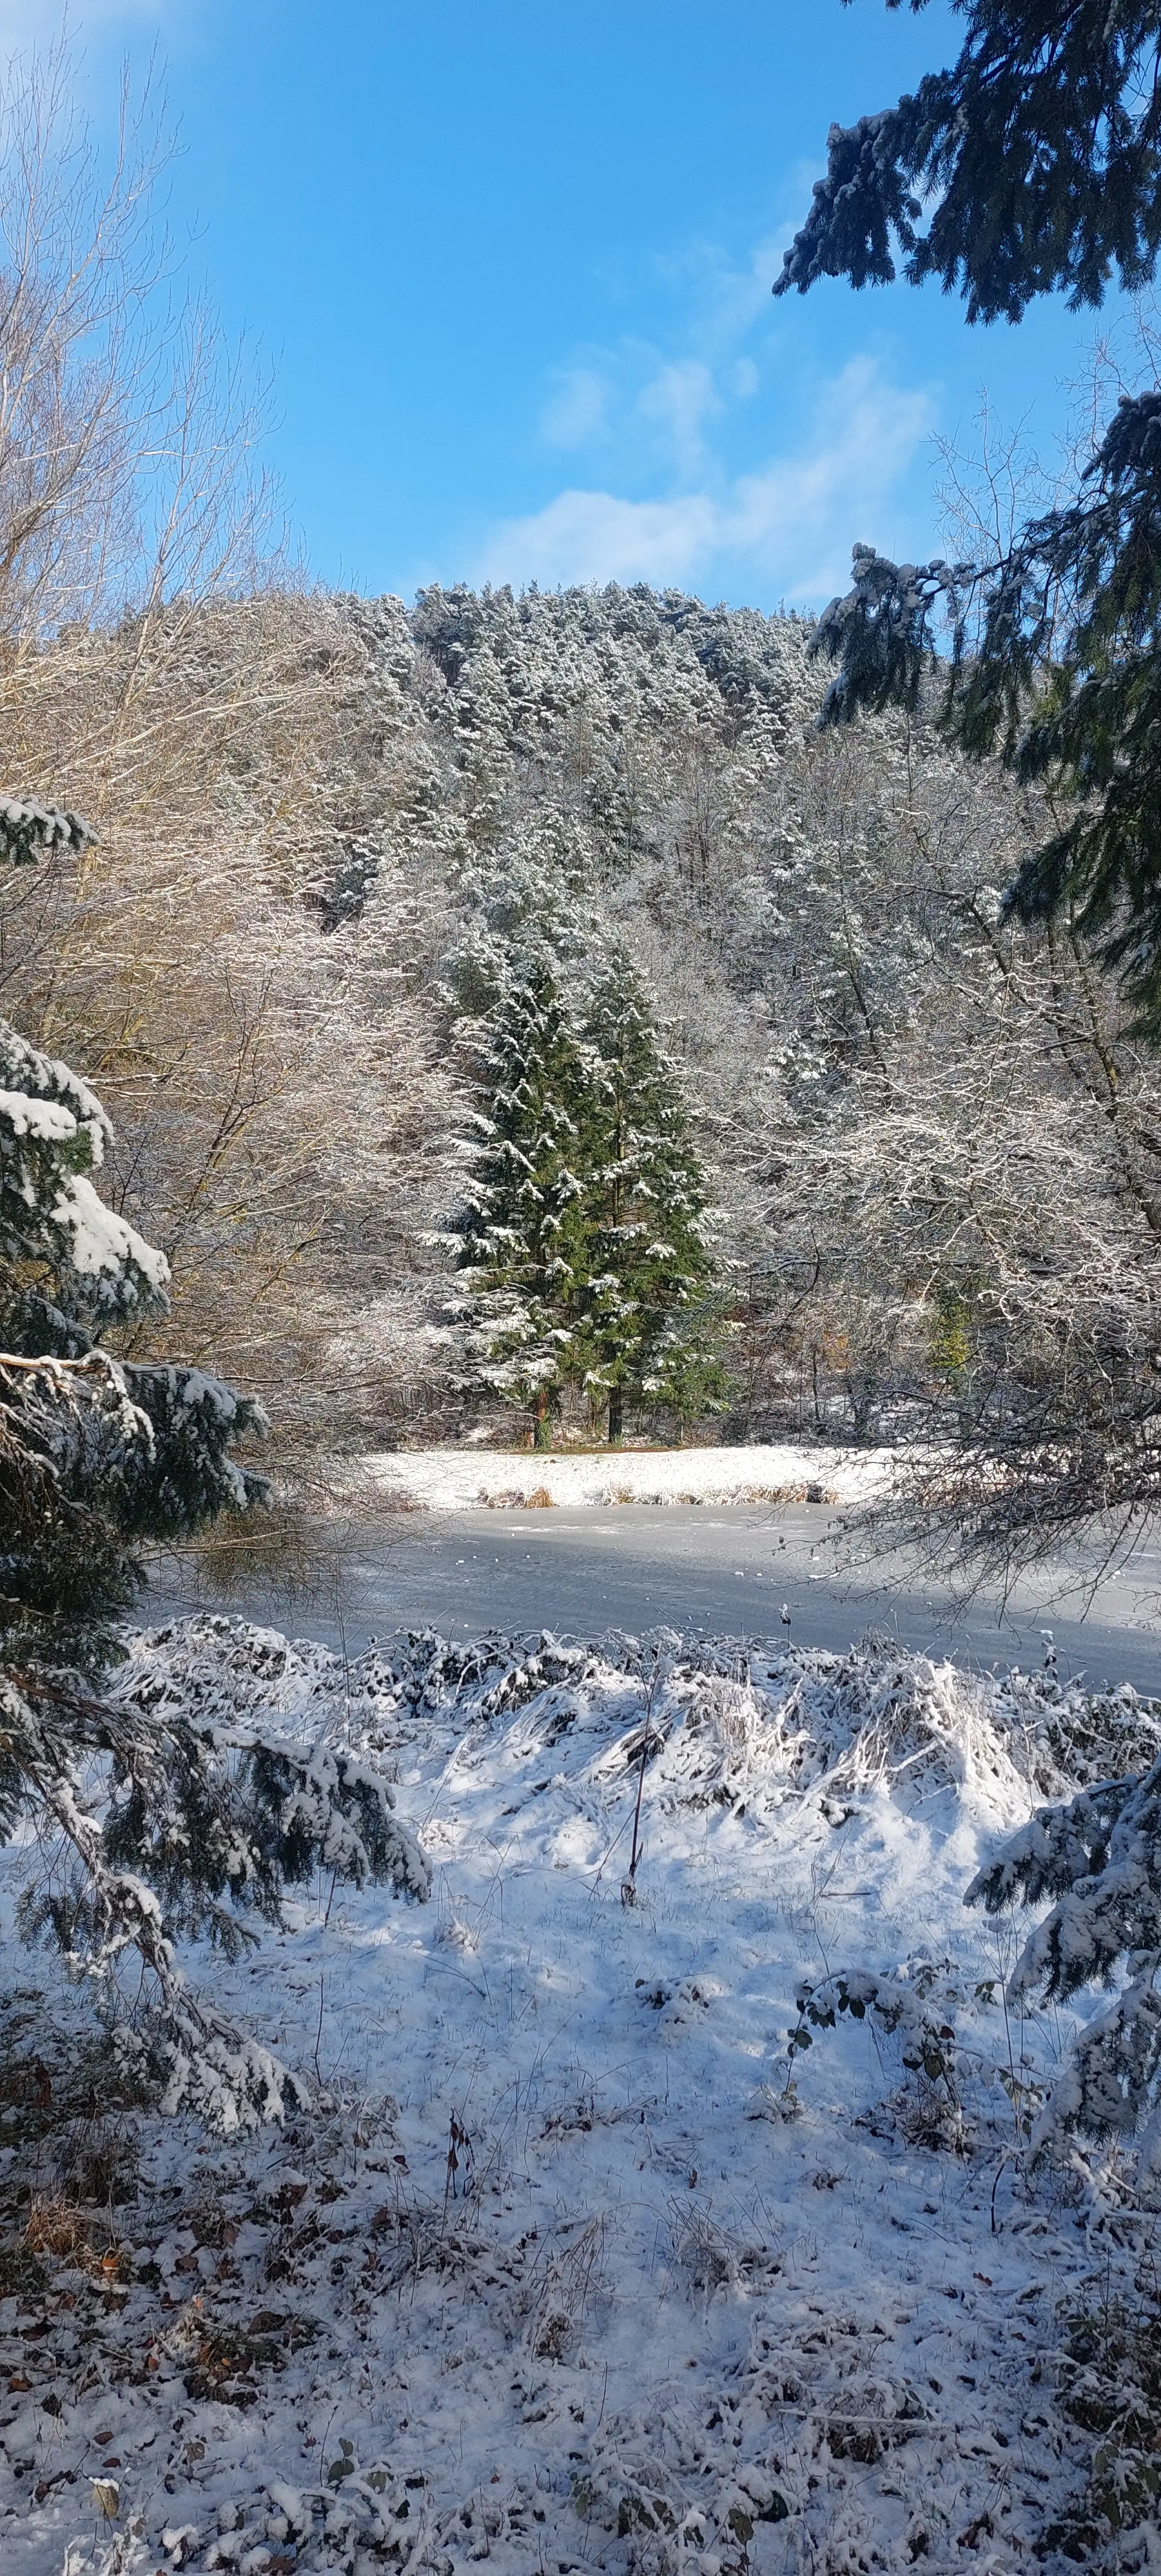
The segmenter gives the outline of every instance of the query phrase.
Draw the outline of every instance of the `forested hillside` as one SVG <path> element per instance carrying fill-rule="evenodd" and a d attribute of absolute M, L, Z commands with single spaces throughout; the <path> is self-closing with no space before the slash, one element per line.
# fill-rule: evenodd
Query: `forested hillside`
<path fill-rule="evenodd" d="M 87 815 L 96 841 L 6 876 L 0 919 L 0 1005 L 24 1034 L 95 1081 L 116 1125 L 105 1173 L 117 1209 L 148 1220 L 174 1271 L 172 1310 L 138 1326 L 133 1355 L 204 1355 L 267 1402 L 280 1458 L 310 1477 L 317 1452 L 462 1436 L 530 1437 L 530 1414 L 477 1369 L 457 1265 L 496 1011 L 531 951 L 551 956 L 565 1017 L 582 1038 L 601 965 L 618 955 L 673 1066 L 677 1115 L 706 1203 L 699 1215 L 719 1374 L 626 1401 L 625 1435 L 891 1437 L 937 1408 L 952 1422 L 1059 1406 L 1122 1425 L 1152 1400 L 1161 1131 L 1156 1069 L 1127 1032 L 1116 993 L 1065 929 L 1029 933 L 1001 920 L 1001 895 L 1038 821 L 1012 783 L 943 749 L 931 728 L 891 715 L 839 737 L 814 728 L 825 676 L 809 661 L 810 625 L 636 588 L 544 595 L 428 589 L 414 606 L 273 587 L 165 608 L 14 651 L 0 681 L 3 775 Z M 604 1436 L 610 1392 L 576 1384 L 556 1408 L 552 1437 Z"/>

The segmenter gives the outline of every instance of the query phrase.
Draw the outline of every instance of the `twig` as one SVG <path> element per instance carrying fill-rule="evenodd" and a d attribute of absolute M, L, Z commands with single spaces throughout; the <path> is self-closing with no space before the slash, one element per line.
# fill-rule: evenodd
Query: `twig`
<path fill-rule="evenodd" d="M 317 2079 L 321 2090 L 323 2080 L 321 2074 L 319 2056 L 323 2023 L 325 1992 L 325 1974 L 320 1974 L 320 2001 L 318 2022 L 314 2047 L 313 2060 Z"/>
<path fill-rule="evenodd" d="M 654 1702 L 661 1678 L 660 1656 L 655 1653 L 653 1667 L 646 1689 L 641 1751 L 634 1812 L 632 1849 L 628 1875 L 622 1886 L 622 1902 L 628 1904 L 635 1903 L 635 1882 L 640 1854 L 639 1833 L 645 1771 L 652 1734 L 652 1722 Z"/>

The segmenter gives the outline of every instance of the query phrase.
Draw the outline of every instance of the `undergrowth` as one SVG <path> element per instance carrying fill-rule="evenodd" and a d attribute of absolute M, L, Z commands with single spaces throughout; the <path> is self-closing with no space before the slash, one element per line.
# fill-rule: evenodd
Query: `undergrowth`
<path fill-rule="evenodd" d="M 1155 2247 L 1151 2245 L 1128 2280 L 1109 2266 L 1083 2302 L 1064 2305 L 1058 2313 L 1057 2401 L 1065 2418 L 1092 2440 L 1091 2456 L 1084 2483 L 1044 2531 L 1040 2554 L 1132 2576 L 1132 2572 L 1156 2567 L 1161 2540 L 1161 2286 Z"/>

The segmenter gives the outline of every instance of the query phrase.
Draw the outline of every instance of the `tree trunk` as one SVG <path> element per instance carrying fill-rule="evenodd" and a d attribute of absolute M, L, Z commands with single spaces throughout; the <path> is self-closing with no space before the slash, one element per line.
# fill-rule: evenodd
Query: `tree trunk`
<path fill-rule="evenodd" d="M 623 1426 L 623 1389 L 618 1385 L 610 1389 L 608 1412 L 608 1445 L 612 1447 L 620 1444 Z"/>
<path fill-rule="evenodd" d="M 534 1431 L 534 1450 L 539 1451 L 548 1451 L 551 1446 L 551 1430 L 549 1408 L 549 1398 L 547 1389 L 540 1389 L 537 1394 L 535 1402 Z"/>

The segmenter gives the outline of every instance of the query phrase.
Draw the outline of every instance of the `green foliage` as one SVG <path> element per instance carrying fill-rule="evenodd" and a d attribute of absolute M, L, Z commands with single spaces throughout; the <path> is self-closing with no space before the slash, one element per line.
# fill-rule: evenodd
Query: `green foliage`
<path fill-rule="evenodd" d="M 45 852 L 64 849 L 77 852 L 95 837 L 81 816 L 67 810 L 44 806 L 38 800 L 0 799 L 0 861 L 14 865 L 35 864 Z"/>
<path fill-rule="evenodd" d="M 706 1230 L 705 1191 L 673 1064 L 660 1046 L 641 984 L 624 949 L 615 949 L 590 994 L 584 1032 L 594 1056 L 594 1158 L 588 1186 L 589 1270 L 584 1329 L 587 1384 L 608 1392 L 610 1440 L 620 1435 L 624 1402 L 663 1404 L 681 1416 L 719 1410 L 728 1400 L 728 1381 L 721 1359 L 720 1301 Z"/>
<path fill-rule="evenodd" d="M 163 1302 L 167 1269 L 164 1259 L 100 1200 L 90 1176 L 99 1169 L 111 1129 L 97 1096 L 66 1065 L 37 1051 L 5 1023 L 0 1023 L 0 1328 L 9 1347 L 39 1356 L 49 1350 L 70 1358 L 89 1348 L 91 1329 L 147 1311 Z"/>
<path fill-rule="evenodd" d="M 1046 2529 L 1038 2555 L 1057 2550 L 1066 2561 L 1085 2560 L 1116 2536 L 1155 2523 L 1161 2480 L 1154 2436 L 1161 2393 L 1161 2309 L 1155 2263 L 1147 2256 L 1136 2277 L 1134 2302 L 1112 2296 L 1108 2288 L 1096 2304 L 1059 2312 L 1058 2398 L 1063 2412 L 1093 2443 L 1085 2486 Z"/>
<path fill-rule="evenodd" d="M 66 1663 L 94 1673 L 114 1650 L 114 1624 L 134 1600 L 142 1580 L 134 1547 L 187 1535 L 230 1505 L 247 1509 L 265 1495 L 264 1482 L 229 1456 L 234 1439 L 264 1427 L 261 1408 L 196 1368 L 134 1366 L 97 1347 L 99 1334 L 165 1307 L 169 1272 L 165 1259 L 100 1198 L 95 1184 L 111 1129 L 101 1102 L 86 1082 L 0 1021 L 0 1648 L 27 1663 Z M 0 804 L 0 859 L 31 864 L 40 848 L 82 845 L 87 827 L 52 808 Z"/>
<path fill-rule="evenodd" d="M 962 1290 L 953 1286 L 945 1286 L 937 1294 L 931 1333 L 931 1357 L 933 1366 L 945 1374 L 955 1383 L 961 1382 L 970 1368 L 973 1355 L 972 1320 L 972 1304 Z"/>
<path fill-rule="evenodd" d="M 189 1721 L 180 1710 L 166 1706 L 153 1727 L 143 1728 L 135 1706 L 73 1695 L 55 1720 L 73 1755 L 79 1750 L 108 1760 L 109 1797 L 101 1838 L 101 1869 L 61 1871 L 27 1891 L 20 1918 L 27 1938 L 47 1931 L 78 1963 L 94 1964 L 116 1929 L 108 1898 L 121 1873 L 128 1873 L 157 1894 L 169 1937 L 205 1938 L 232 1959 L 256 1941 L 255 1920 L 278 1925 L 286 1888 L 308 1884 L 323 1861 L 336 1879 L 360 1888 L 373 1880 L 421 1898 L 428 1893 L 429 1875 L 412 1839 L 397 1822 L 390 1784 L 342 1749 L 319 1745 L 310 1750 L 271 1733 Z M 41 1726 L 42 1744 L 50 1745 L 52 1715 Z"/>
<path fill-rule="evenodd" d="M 957 652 L 963 654 L 959 582 L 970 575 L 972 567 L 951 568 L 939 559 L 925 566 L 898 565 L 860 543 L 852 549 L 852 590 L 827 604 L 809 645 L 811 658 L 838 661 L 839 669 L 823 701 L 818 720 L 822 730 L 898 705 L 913 715 L 919 711 L 924 685 L 935 670 L 937 617 L 948 605 L 954 618 Z"/>
<path fill-rule="evenodd" d="M 792 2075 L 795 2057 L 812 2046 L 812 2029 L 833 2030 L 842 2015 L 861 2023 L 870 2011 L 877 2026 L 889 2036 L 901 2036 L 903 2066 L 933 2083 L 943 2082 L 950 2101 L 956 2103 L 957 2051 L 955 2028 L 947 2020 L 948 1983 L 928 1964 L 907 1984 L 878 1972 L 851 1971 L 834 1973 L 817 1983 L 803 1980 L 795 1994 L 799 2020 L 788 2034 L 788 2062 Z"/>
<path fill-rule="evenodd" d="M 829 129 L 827 177 L 816 184 L 808 218 L 788 252 L 775 292 L 806 291 L 819 277 L 846 277 L 857 287 L 894 280 L 897 256 L 910 283 L 933 278 L 964 296 L 970 320 L 1019 319 L 1034 296 L 1063 289 L 1074 308 L 1099 304 L 1112 276 L 1130 290 L 1153 276 L 1161 234 L 1161 169 L 1158 79 L 1161 72 L 1161 8 L 1155 0 L 953 0 L 969 25 L 955 65 L 929 74 L 893 108 Z"/>
<path fill-rule="evenodd" d="M 727 1398 L 713 1266 L 706 1239 L 704 1188 L 673 1066 L 660 1047 L 643 992 L 623 950 L 605 961 L 579 1024 L 563 995 L 559 954 L 541 944 L 518 955 L 473 1053 L 484 1107 L 474 1117 L 465 1203 L 447 1233 L 468 1292 L 464 1307 L 475 1381 L 532 1413 L 537 1446 L 548 1446 L 551 1414 L 569 1386 L 608 1404 L 611 1439 L 619 1438 L 626 1399 L 690 1414 L 722 1406 Z"/>
<path fill-rule="evenodd" d="M 550 1404 L 578 1366 L 573 1334 L 587 1280 L 588 1234 L 583 1173 L 591 1155 L 591 1090 L 587 1066 L 563 1002 L 553 958 L 546 949 L 535 949 L 521 962 L 486 1028 L 477 1068 L 487 1108 L 475 1115 L 468 1192 L 450 1234 L 469 1293 L 480 1376 L 505 1398 L 533 1411 L 540 1446 L 545 1444 Z"/>
<path fill-rule="evenodd" d="M 1059 2152 L 1076 2129 L 1103 2139 L 1129 2137 L 1145 2122 L 1143 2161 L 1154 2172 L 1161 2163 L 1161 1998 L 1156 1981 L 1161 1962 L 1161 1761 L 1155 1760 L 1142 1775 L 1105 1779 L 1063 1805 L 1041 1808 L 969 1885 L 965 1899 L 995 1914 L 1015 1902 L 1050 1906 L 1024 1945 L 1008 1987 L 1009 2001 L 1068 2002 L 1089 1984 L 1108 1987 L 1125 1977 L 1108 2009 L 1086 2020 L 1061 2075 L 1031 2134 L 1033 2153 Z"/>

